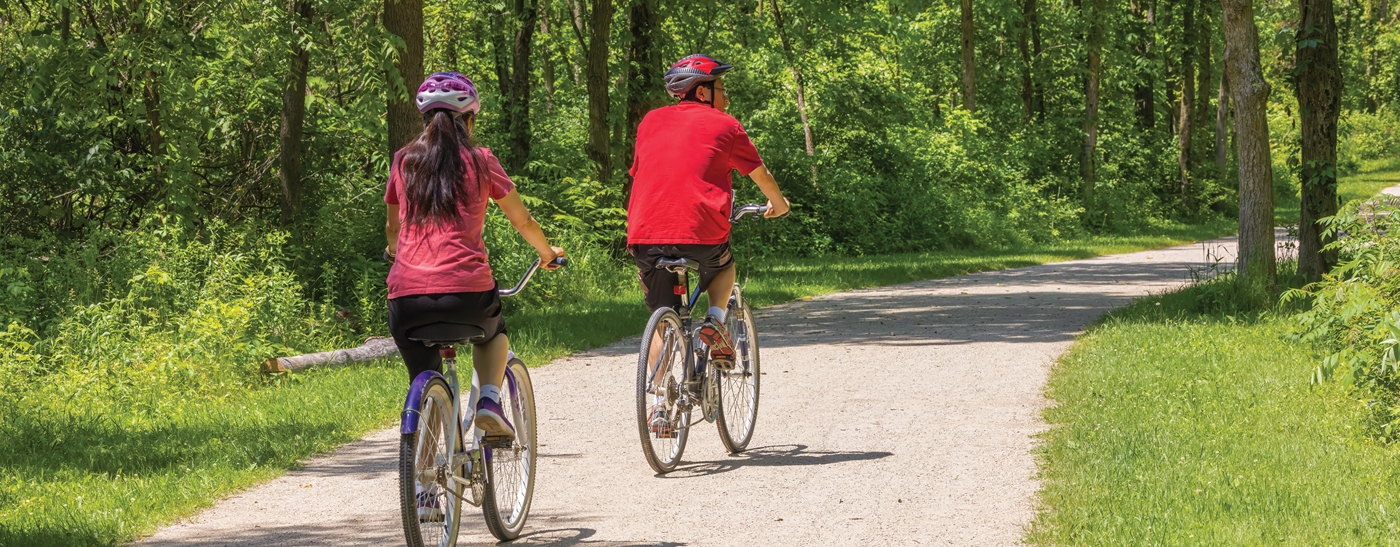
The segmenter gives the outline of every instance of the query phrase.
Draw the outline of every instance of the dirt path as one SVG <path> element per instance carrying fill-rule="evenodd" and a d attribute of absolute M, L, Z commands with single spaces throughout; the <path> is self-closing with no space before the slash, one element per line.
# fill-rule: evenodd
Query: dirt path
<path fill-rule="evenodd" d="M 661 478 L 653 475 L 640 454 L 634 415 L 633 387 L 637 338 L 561 360 L 534 371 L 542 448 L 534 508 L 520 545 L 1015 545 L 1033 514 L 1035 480 L 1034 436 L 1046 427 L 1040 413 L 1048 404 L 1042 392 L 1052 362 L 1092 320 L 1134 298 L 1176 287 L 1210 256 L 1233 256 L 1233 239 L 1205 244 L 978 274 L 835 294 L 758 311 L 764 372 L 758 429 L 749 453 L 726 456 L 713 428 L 699 427 L 691 439 L 682 468 Z M 140 544 L 147 546 L 205 545 L 254 546 L 403 544 L 395 493 L 396 432 L 389 429 L 310 462 L 305 468 L 225 500 L 189 522 L 167 527 Z M 464 507 L 463 545 L 493 544 L 478 514 Z"/>

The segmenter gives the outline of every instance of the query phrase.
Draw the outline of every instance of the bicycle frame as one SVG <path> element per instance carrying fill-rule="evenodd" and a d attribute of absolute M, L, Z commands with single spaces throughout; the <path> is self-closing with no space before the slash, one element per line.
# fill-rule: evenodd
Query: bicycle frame
<path fill-rule="evenodd" d="M 474 470 L 469 456 L 481 448 L 480 438 L 474 425 L 470 433 L 470 443 L 462 443 L 467 437 L 463 427 L 463 408 L 475 408 L 480 396 L 480 378 L 473 367 L 471 385 L 465 400 L 462 396 L 456 362 L 456 346 L 439 348 L 443 361 L 444 372 L 425 371 L 412 380 L 401 415 L 400 434 L 412 434 L 418 431 L 422 410 L 419 406 L 424 389 L 435 378 L 444 380 L 448 384 L 452 401 L 452 413 L 456 427 L 449 428 L 448 445 L 453 452 L 449 466 L 453 469 L 458 469 L 465 463 L 461 460 L 466 459 L 466 477 L 471 477 Z M 541 265 L 537 259 L 527 270 L 518 283 L 513 288 L 497 290 L 501 297 L 509 297 L 519 293 L 528 283 Z M 518 403 L 518 385 L 511 370 L 506 366 L 504 383 L 511 391 L 513 405 Z M 449 480 L 456 486 L 464 489 L 470 487 L 472 483 L 453 474 Z M 507 363 L 517 358 L 513 351 L 508 351 Z M 490 461 L 490 450 L 483 452 L 483 461 Z M 555 261 L 562 266 L 567 264 L 567 260 L 561 257 Z M 469 500 L 470 505 L 480 505 L 480 500 Z M 465 500 L 470 499 L 455 491 L 453 493 Z M 461 452 L 455 451 L 459 444 L 464 445 Z"/>

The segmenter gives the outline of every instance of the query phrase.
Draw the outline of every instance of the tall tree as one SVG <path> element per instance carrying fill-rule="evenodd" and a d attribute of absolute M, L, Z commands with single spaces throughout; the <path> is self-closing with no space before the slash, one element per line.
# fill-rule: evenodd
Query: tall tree
<path fill-rule="evenodd" d="M 495 49 L 497 80 L 500 88 L 507 125 L 509 152 L 506 158 L 506 167 L 513 172 L 523 172 L 528 162 L 531 148 L 530 103 L 533 77 L 531 51 L 534 34 L 537 30 L 539 7 L 536 0 L 514 0 L 509 16 L 513 19 L 513 24 L 499 24 L 503 32 L 514 31 L 507 47 L 503 34 L 498 33 L 497 45 Z M 507 14 L 498 13 L 501 17 Z"/>
<path fill-rule="evenodd" d="M 588 155 L 594 163 L 598 180 L 604 183 L 611 181 L 612 169 L 609 119 L 609 79 L 608 75 L 609 41 L 613 11 L 612 0 L 592 0 L 588 23 L 588 39 L 584 39 L 582 0 L 573 0 L 575 31 L 581 46 L 586 53 L 586 84 L 589 111 L 588 140 Z"/>
<path fill-rule="evenodd" d="M 1200 8 L 1197 19 L 1197 40 L 1196 48 L 1198 63 L 1196 72 L 1197 80 L 1194 96 L 1195 102 L 1192 126 L 1200 137 L 1204 138 L 1211 125 L 1209 117 L 1213 76 L 1212 58 L 1213 52 L 1213 23 L 1209 1 L 1201 0 Z M 1192 165 L 1200 165 L 1205 157 L 1205 140 L 1194 146 Z"/>
<path fill-rule="evenodd" d="M 310 54 L 303 44 L 301 34 L 312 24 L 313 8 L 310 0 L 294 0 L 290 6 L 293 14 L 292 45 L 288 60 L 288 70 L 283 88 L 279 135 L 279 176 L 282 188 L 281 220 L 284 227 L 290 227 L 299 213 L 302 195 L 302 138 Z"/>
<path fill-rule="evenodd" d="M 658 0 L 632 0 L 628 16 L 631 37 L 624 70 L 627 89 L 627 116 L 625 130 L 623 161 L 629 163 L 633 160 L 637 128 L 646 113 L 665 103 L 667 97 L 662 78 L 665 66 L 660 45 L 662 17 L 658 9 Z M 630 196 L 631 182 L 630 177 L 624 189 L 624 199 Z"/>
<path fill-rule="evenodd" d="M 1336 179 L 1337 129 L 1343 78 L 1339 66 L 1337 33 L 1332 0 L 1299 0 L 1300 19 L 1296 41 L 1295 63 L 1296 77 L 1295 93 L 1301 116 L 1301 134 L 1302 182 L 1299 240 L 1298 272 L 1309 280 L 1317 280 L 1336 263 L 1335 253 L 1322 251 L 1329 238 L 1323 237 L 1319 219 L 1337 214 L 1338 206 Z"/>
<path fill-rule="evenodd" d="M 1195 55 L 1193 55 L 1196 44 L 1195 9 L 1196 0 L 1185 0 L 1183 7 L 1182 29 L 1183 33 L 1181 61 L 1182 76 L 1181 85 L 1182 92 L 1178 120 L 1178 160 L 1180 175 L 1179 193 L 1184 205 L 1190 207 L 1192 157 L 1193 109 L 1195 101 Z"/>
<path fill-rule="evenodd" d="M 1219 82 L 1217 101 L 1215 137 L 1215 157 L 1216 171 L 1222 178 L 1225 174 L 1228 166 L 1228 132 L 1229 106 L 1228 83 L 1227 73 L 1222 65 L 1222 73 Z"/>
<path fill-rule="evenodd" d="M 550 23 L 550 18 L 548 9 L 550 1 L 540 2 L 539 29 L 542 38 L 541 65 L 541 72 L 546 114 L 552 114 L 554 109 L 554 85 L 556 77 L 554 59 L 554 46 Z"/>
<path fill-rule="evenodd" d="M 1095 187 L 1097 152 L 1099 99 L 1102 55 L 1105 39 L 1105 0 L 1092 0 L 1089 4 L 1090 10 L 1088 17 L 1089 26 L 1088 45 L 1088 72 L 1086 82 L 1084 131 L 1084 142 L 1081 158 L 1081 176 L 1084 180 L 1084 193 L 1086 201 L 1092 199 Z"/>
<path fill-rule="evenodd" d="M 1022 62 L 1021 71 L 1021 98 L 1025 118 L 1024 123 L 1029 124 L 1035 114 L 1035 100 L 1037 92 L 1033 75 L 1035 60 L 1032 56 L 1029 42 L 1032 34 L 1036 16 L 1036 0 L 1022 0 L 1022 26 L 1018 35 L 1018 47 Z"/>
<path fill-rule="evenodd" d="M 404 48 L 395 47 L 397 54 L 394 64 L 394 71 L 386 79 L 389 84 L 387 107 L 388 149 L 391 156 L 420 133 L 422 129 L 422 115 L 417 111 L 412 98 L 413 92 L 424 78 L 423 69 L 424 46 L 423 25 L 423 0 L 384 0 L 384 25 L 387 31 L 403 41 Z"/>
<path fill-rule="evenodd" d="M 788 36 L 777 0 L 769 0 L 773 11 L 775 26 L 780 38 L 786 62 L 794 79 L 796 92 L 796 101 L 804 134 L 806 152 L 811 162 L 811 181 L 815 188 L 818 178 L 818 171 L 815 159 L 815 147 L 813 133 L 808 117 L 806 103 L 805 88 L 800 68 L 797 62 Z"/>
<path fill-rule="evenodd" d="M 1240 210 L 1239 217 L 1238 269 L 1241 282 L 1260 283 L 1271 289 L 1276 283 L 1276 264 L 1274 230 L 1273 178 L 1266 110 L 1271 87 L 1264 78 L 1259 52 L 1252 0 L 1222 0 L 1223 12 L 1222 22 L 1225 38 L 1225 62 L 1231 97 L 1235 109 L 1234 134 L 1237 148 Z"/>
<path fill-rule="evenodd" d="M 963 95 L 963 107 L 969 111 L 976 111 L 975 53 L 975 48 L 972 0 L 961 0 L 961 48 Z"/>
<path fill-rule="evenodd" d="M 1150 67 L 1150 63 L 1146 62 L 1153 53 L 1153 38 L 1156 23 L 1155 0 L 1146 0 L 1150 4 L 1144 5 L 1144 0 L 1131 0 L 1130 8 L 1134 17 L 1135 37 L 1134 50 L 1142 66 Z M 1134 83 L 1134 102 L 1136 118 L 1136 126 L 1141 129 L 1151 129 L 1155 123 L 1155 104 L 1154 77 L 1151 68 L 1139 69 L 1138 79 Z"/>

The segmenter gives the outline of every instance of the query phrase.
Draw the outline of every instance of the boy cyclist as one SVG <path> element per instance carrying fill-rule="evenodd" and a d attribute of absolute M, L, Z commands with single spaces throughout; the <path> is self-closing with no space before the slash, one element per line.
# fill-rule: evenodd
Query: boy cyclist
<path fill-rule="evenodd" d="M 727 304 L 737 275 L 729 243 L 731 210 L 733 203 L 731 169 L 751 178 L 768 199 L 767 219 L 785 215 L 790 207 L 741 124 L 726 112 L 729 102 L 721 76 L 734 67 L 698 53 L 679 60 L 664 74 L 667 90 L 680 103 L 650 111 L 638 126 L 632 175 L 633 185 L 628 210 L 628 245 L 637 265 L 646 303 L 651 310 L 680 306 L 675 274 L 655 266 L 662 257 L 685 258 L 699 262 L 700 286 L 706 288 L 710 307 L 698 334 L 711 349 L 710 362 L 724 371 L 734 367 L 734 351 L 724 324 Z M 664 403 L 658 394 L 658 406 Z"/>

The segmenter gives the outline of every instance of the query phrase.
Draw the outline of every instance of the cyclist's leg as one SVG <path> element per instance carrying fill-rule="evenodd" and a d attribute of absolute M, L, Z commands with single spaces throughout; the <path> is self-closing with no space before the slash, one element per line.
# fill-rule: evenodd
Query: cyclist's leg
<path fill-rule="evenodd" d="M 654 312 L 663 307 L 675 308 L 680 306 L 682 297 L 673 290 L 679 281 L 675 273 L 655 267 L 656 260 L 668 256 L 678 256 L 680 252 L 674 245 L 632 245 L 628 250 L 634 257 L 634 262 L 638 269 L 639 282 L 644 292 L 644 299 L 649 311 Z M 659 332 L 652 332 L 652 343 L 648 345 L 648 363 L 657 364 L 664 345 Z M 653 388 L 659 388 L 664 380 L 665 374 L 655 373 Z"/>
<path fill-rule="evenodd" d="M 737 276 L 736 264 L 731 260 L 729 266 L 715 273 L 706 290 L 708 298 L 709 306 L 724 309 L 728 304 Z"/>
<path fill-rule="evenodd" d="M 507 334 L 499 334 L 487 342 L 473 346 L 472 351 L 473 366 L 483 386 L 489 385 L 499 389 L 503 383 L 504 373 L 509 351 L 509 340 Z"/>
<path fill-rule="evenodd" d="M 422 372 L 428 370 L 441 371 L 441 358 L 437 349 L 428 347 L 422 343 L 409 340 L 406 334 L 408 330 L 438 320 L 435 313 L 434 297 L 429 296 L 410 296 L 388 300 L 388 322 L 391 334 L 407 368 L 410 382 Z"/>

